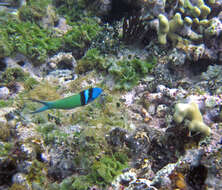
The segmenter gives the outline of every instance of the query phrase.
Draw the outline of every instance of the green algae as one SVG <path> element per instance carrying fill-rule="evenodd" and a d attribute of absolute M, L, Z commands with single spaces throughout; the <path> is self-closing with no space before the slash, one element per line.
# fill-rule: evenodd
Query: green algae
<path fill-rule="evenodd" d="M 51 0 L 28 0 L 25 6 L 24 4 L 19 10 L 19 18 L 23 21 L 27 22 L 28 21 L 35 23 L 37 23 L 45 16 L 47 12 L 47 8 L 48 6 L 51 2 Z"/>
<path fill-rule="evenodd" d="M 4 56 L 6 55 L 13 54 L 16 52 L 20 53 L 29 57 L 35 62 L 35 64 L 39 65 L 43 63 L 49 55 L 54 53 L 61 47 L 62 43 L 62 39 L 60 38 L 54 37 L 52 31 L 44 29 L 40 27 L 34 23 L 28 22 L 24 22 L 13 20 L 9 20 L 5 23 L 0 25 L 0 36 L 3 36 L 4 38 L 0 40 L 1 41 L 0 45 L 1 44 L 6 41 L 5 47 L 1 48 Z M 6 32 L 9 35 L 5 35 Z"/>
<path fill-rule="evenodd" d="M 0 58 L 3 57 L 5 57 L 11 55 L 13 51 L 13 46 L 9 41 L 8 42 L 9 36 L 7 32 L 8 31 L 2 30 L 0 28 L 0 40 L 1 38 L 0 43 Z"/>
<path fill-rule="evenodd" d="M 105 75 L 110 74 L 114 77 L 115 83 L 115 88 L 118 89 L 130 90 L 131 89 L 136 85 L 138 84 L 139 80 L 143 78 L 146 74 L 148 74 L 155 65 L 157 61 L 155 57 L 149 57 L 144 60 L 139 58 L 134 57 L 136 58 L 127 59 L 129 58 L 124 58 L 120 60 L 114 60 L 111 58 L 107 58 L 101 55 L 99 50 L 97 48 L 93 48 L 88 50 L 84 57 L 78 61 L 77 66 L 77 71 L 80 73 L 84 73 L 96 69 L 94 70 L 101 71 L 99 72 L 104 71 Z"/>
<path fill-rule="evenodd" d="M 115 152 L 117 153 L 115 153 L 111 155 L 106 155 L 102 156 L 99 160 L 95 160 L 90 168 L 90 170 L 89 174 L 85 176 L 81 176 L 75 179 L 75 180 L 72 184 L 72 188 L 75 189 L 85 190 L 94 185 L 98 185 L 102 187 L 105 187 L 111 183 L 115 178 L 118 175 L 122 172 L 122 170 L 128 167 L 128 158 L 125 153 Z"/>
<path fill-rule="evenodd" d="M 38 83 L 34 78 L 30 77 L 29 73 L 25 72 L 19 67 L 13 67 L 11 68 L 7 68 L 2 74 L 0 78 L 0 81 L 4 84 L 10 88 L 10 84 L 17 82 L 20 82 L 24 84 L 25 91 L 26 90 L 30 90 L 34 88 Z"/>
<path fill-rule="evenodd" d="M 120 89 L 129 90 L 138 84 L 139 80 L 149 73 L 156 63 L 156 59 L 154 58 L 153 58 L 146 60 L 142 60 L 138 58 L 134 58 L 130 60 L 126 59 L 121 60 L 114 63 L 111 66 L 108 70 L 108 72 L 112 74 L 114 77 L 116 83 L 116 89 Z"/>
<path fill-rule="evenodd" d="M 34 88 L 38 83 L 39 85 L 39 82 L 33 78 L 30 77 L 28 78 L 24 81 L 24 88 L 29 91 L 30 90 L 34 89 Z"/>
<path fill-rule="evenodd" d="M 7 100 L 0 100 L 0 108 L 9 107 L 13 105 L 13 100 L 11 99 Z"/>
<path fill-rule="evenodd" d="M 88 71 L 90 71 L 94 69 L 101 70 L 105 70 L 112 64 L 102 56 L 101 57 L 100 51 L 96 48 L 92 48 L 88 50 L 83 58 L 78 61 L 77 68 L 78 73 L 84 73 Z"/>
<path fill-rule="evenodd" d="M 122 172 L 122 170 L 128 167 L 127 160 L 128 160 L 126 155 L 122 153 L 115 153 L 114 155 L 110 156 L 103 156 L 99 161 L 95 161 L 92 166 L 92 173 L 90 177 L 92 177 L 93 181 L 94 181 L 98 184 L 109 184 L 114 180 L 115 176 L 116 176 Z"/>
<path fill-rule="evenodd" d="M 82 17 L 83 15 L 84 17 L 84 9 L 86 6 L 87 5 L 85 0 L 56 0 L 53 2 L 57 8 L 57 10 L 58 14 L 63 15 L 65 15 L 65 17 L 72 21 L 76 21 Z"/>
<path fill-rule="evenodd" d="M 25 185 L 19 184 L 14 184 L 8 189 L 11 190 L 27 190 L 27 187 Z"/>
<path fill-rule="evenodd" d="M 60 144 L 67 141 L 67 137 L 70 135 L 64 132 L 60 130 L 62 129 L 60 129 L 56 127 L 52 124 L 48 124 L 46 125 L 42 125 L 37 128 L 37 131 L 41 134 L 43 138 L 45 143 L 47 144 L 51 144 L 55 143 Z"/>
<path fill-rule="evenodd" d="M 28 97 L 31 98 L 41 100 L 53 100 L 58 99 L 60 98 L 60 94 L 57 91 L 57 87 L 52 85 L 48 82 L 47 81 L 45 82 L 39 83 L 39 84 L 34 87 L 36 88 L 34 88 L 28 92 Z"/>
<path fill-rule="evenodd" d="M 91 18 L 83 17 L 80 21 L 74 22 L 69 22 L 69 25 L 72 26 L 72 29 L 67 32 L 64 36 L 65 48 L 65 49 L 69 50 L 74 48 L 78 48 L 79 51 L 83 51 L 87 48 L 89 47 L 93 40 L 95 40 L 95 39 L 101 30 L 101 28 L 100 26 L 95 19 Z"/>
<path fill-rule="evenodd" d="M 1 79 L 0 77 L 1 81 L 2 81 L 6 83 L 8 83 L 12 81 L 17 82 L 21 82 L 27 79 L 29 75 L 22 70 L 22 69 L 18 67 L 13 67 L 15 68 L 7 68 L 2 74 Z"/>
<path fill-rule="evenodd" d="M 96 37 L 101 30 L 101 28 L 95 20 L 90 18 L 84 18 L 80 20 L 82 21 L 68 23 L 73 27 L 62 37 L 56 36 L 55 32 L 50 29 L 45 29 L 33 22 L 27 21 L 26 22 L 17 20 L 13 20 L 11 19 L 0 24 L 0 38 L 1 36 L 0 45 L 0 57 L 10 56 L 16 53 L 20 53 L 32 59 L 35 65 L 40 65 L 45 62 L 48 57 L 62 49 L 70 51 L 70 49 L 74 49 L 79 48 L 75 51 L 84 51 L 92 42 Z"/>
<path fill-rule="evenodd" d="M 34 182 L 40 184 L 44 184 L 46 181 L 47 180 L 46 175 L 46 165 L 43 163 L 37 160 L 33 160 L 32 163 L 32 164 L 26 178 L 28 182 L 32 184 Z"/>
<path fill-rule="evenodd" d="M 0 157 L 5 157 L 6 156 L 7 157 L 12 149 L 14 145 L 12 143 L 6 142 L 2 143 L 1 141 L 0 146 Z"/>

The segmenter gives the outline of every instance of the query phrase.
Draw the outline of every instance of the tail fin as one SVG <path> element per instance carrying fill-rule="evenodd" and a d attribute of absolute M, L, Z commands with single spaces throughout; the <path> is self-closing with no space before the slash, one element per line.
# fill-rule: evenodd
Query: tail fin
<path fill-rule="evenodd" d="M 48 102 L 38 100 L 32 99 L 28 99 L 34 102 L 37 102 L 42 104 L 45 105 L 35 111 L 29 113 L 32 114 L 38 113 L 44 111 L 48 109 L 50 109 L 50 103 Z"/>

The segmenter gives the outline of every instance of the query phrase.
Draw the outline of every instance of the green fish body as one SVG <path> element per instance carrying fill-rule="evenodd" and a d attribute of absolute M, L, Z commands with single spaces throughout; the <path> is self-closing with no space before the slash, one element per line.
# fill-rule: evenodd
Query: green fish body
<path fill-rule="evenodd" d="M 78 94 L 61 99 L 53 101 L 49 101 L 47 102 L 38 100 L 30 99 L 33 101 L 43 104 L 44 106 L 33 112 L 31 112 L 32 114 L 37 113 L 50 109 L 72 109 L 81 106 L 83 106 L 91 102 L 97 98 L 102 93 L 102 89 L 100 88 L 91 88 L 81 92 Z"/>

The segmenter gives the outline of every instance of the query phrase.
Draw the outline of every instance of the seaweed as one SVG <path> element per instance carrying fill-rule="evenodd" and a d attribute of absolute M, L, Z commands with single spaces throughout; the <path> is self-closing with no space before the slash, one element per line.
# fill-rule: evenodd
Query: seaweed
<path fill-rule="evenodd" d="M 51 0 L 28 0 L 25 6 L 24 4 L 19 10 L 19 18 L 23 21 L 27 22 L 28 21 L 30 22 L 37 23 L 45 16 L 47 12 L 47 8 L 48 6 L 51 2 Z"/>
<path fill-rule="evenodd" d="M 92 48 L 88 50 L 83 58 L 78 61 L 77 68 L 78 73 L 84 73 L 91 70 L 96 69 L 101 71 L 105 71 L 111 64 L 111 62 L 107 61 L 104 57 L 100 55 L 100 51 L 96 48 Z"/>
<path fill-rule="evenodd" d="M 146 60 L 142 60 L 137 58 L 130 59 L 132 60 L 127 59 L 123 59 L 119 61 L 113 63 L 109 69 L 108 70 L 109 74 L 110 72 L 114 77 L 116 83 L 116 89 L 120 89 L 129 90 L 138 84 L 139 80 L 144 77 L 145 77 L 145 75 L 149 73 L 156 63 L 156 59 L 157 58 L 153 57 Z"/>
<path fill-rule="evenodd" d="M 115 82 L 115 88 L 118 89 L 130 90 L 131 89 L 136 85 L 138 84 L 139 80 L 143 78 L 147 74 L 148 74 L 155 65 L 157 61 L 156 57 L 148 57 L 145 59 L 136 58 L 136 57 L 130 59 L 126 58 L 125 57 L 120 60 L 114 60 L 111 58 L 107 58 L 101 55 L 99 50 L 97 48 L 93 48 L 88 50 L 83 58 L 78 61 L 77 66 L 77 71 L 80 73 L 84 73 L 92 70 L 103 71 L 107 74 L 111 74 L 114 78 Z"/>
<path fill-rule="evenodd" d="M 95 160 L 91 166 L 88 174 L 84 176 L 81 176 L 75 179 L 75 180 L 72 184 L 72 188 L 75 189 L 81 190 L 85 190 L 94 185 L 98 185 L 101 187 L 105 187 L 111 183 L 117 175 L 119 175 L 122 171 L 124 169 L 128 167 L 128 158 L 126 154 L 120 152 L 116 152 L 116 153 L 109 155 L 105 155 L 98 160 Z"/>
<path fill-rule="evenodd" d="M 83 15 L 84 17 L 84 8 L 86 7 L 86 3 L 85 0 L 56 0 L 53 2 L 57 9 L 59 14 L 61 15 L 65 15 L 65 17 L 69 18 L 70 21 L 77 21 L 82 18 Z"/>
<path fill-rule="evenodd" d="M 21 68 L 17 67 L 13 67 L 15 68 L 8 68 L 3 72 L 1 78 L 0 76 L 0 80 L 4 82 L 4 83 L 15 82 L 21 82 L 26 80 L 29 76 L 29 74 L 24 72 Z"/>
<path fill-rule="evenodd" d="M 114 154 L 110 156 L 108 155 L 103 156 L 99 161 L 95 161 L 92 166 L 91 168 L 92 172 L 90 176 L 95 183 L 97 184 L 104 185 L 109 184 L 113 181 L 116 176 L 122 172 L 122 170 L 128 167 L 127 160 L 128 162 L 127 156 L 123 153 L 117 152 L 119 153 L 114 153 Z"/>
<path fill-rule="evenodd" d="M 1 141 L 0 146 L 0 156 L 2 157 L 6 156 L 7 157 L 12 149 L 13 148 L 13 144 L 11 143 L 6 142 L 2 143 Z M 2 139 L 2 136 L 1 137 Z"/>
<path fill-rule="evenodd" d="M 31 58 L 35 64 L 35 65 L 39 65 L 43 63 L 49 55 L 55 53 L 62 45 L 62 39 L 57 37 L 54 37 L 52 31 L 44 29 L 38 26 L 37 24 L 29 22 L 23 22 L 15 20 L 9 20 L 5 23 L 1 23 L 0 26 L 0 36 L 4 37 L 0 40 L 0 50 L 0 51 L 2 55 L 0 56 L 8 56 L 13 54 L 14 53 L 20 53 L 27 56 Z M 2 45 L 1 44 L 4 44 L 4 46 Z"/>
<path fill-rule="evenodd" d="M 84 51 L 90 47 L 90 45 L 92 42 L 97 36 L 101 30 L 101 28 L 95 19 L 84 17 L 86 18 L 82 18 L 80 21 L 76 22 L 71 22 L 68 24 L 72 26 L 72 29 L 67 32 L 64 36 L 65 49 L 69 50 L 69 52 L 72 48 L 74 52 L 73 52 L 77 57 L 81 57 Z"/>

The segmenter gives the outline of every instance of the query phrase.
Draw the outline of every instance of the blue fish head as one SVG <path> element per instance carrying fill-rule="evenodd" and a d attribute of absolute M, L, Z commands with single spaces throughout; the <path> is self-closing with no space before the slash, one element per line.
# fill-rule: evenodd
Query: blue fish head
<path fill-rule="evenodd" d="M 96 87 L 94 88 L 93 89 L 92 94 L 92 98 L 93 100 L 99 96 L 103 91 L 101 88 Z"/>

